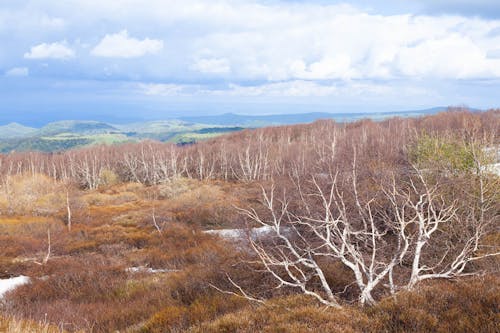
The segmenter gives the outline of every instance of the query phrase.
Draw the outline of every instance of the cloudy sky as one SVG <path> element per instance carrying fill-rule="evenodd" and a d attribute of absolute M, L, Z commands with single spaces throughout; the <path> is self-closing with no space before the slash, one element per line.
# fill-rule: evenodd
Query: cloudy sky
<path fill-rule="evenodd" d="M 29 115 L 33 118 L 49 115 L 65 118 L 93 118 L 115 114 L 116 119 L 162 118 L 184 114 L 202 114 L 232 112 L 250 114 L 321 111 L 333 112 L 390 111 L 452 105 L 467 105 L 479 108 L 499 107 L 500 90 L 500 0 L 355 0 L 351 1 L 249 0 L 115 0 L 1 0 L 0 8 L 0 114 Z"/>

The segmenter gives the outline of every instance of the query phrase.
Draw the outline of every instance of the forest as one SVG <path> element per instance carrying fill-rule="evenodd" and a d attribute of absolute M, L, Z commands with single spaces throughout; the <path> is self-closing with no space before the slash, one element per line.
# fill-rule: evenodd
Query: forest
<path fill-rule="evenodd" d="M 366 119 L 343 123 L 325 119 L 306 124 L 248 129 L 187 145 L 151 141 L 87 147 L 52 153 L 36 152 L 13 152 L 0 155 L 0 332 L 443 332 L 500 332 L 500 109 L 474 113 L 460 107 L 436 114 L 412 118 L 395 117 L 379 121 Z M 3 292 L 1 282 L 22 281 Z"/>

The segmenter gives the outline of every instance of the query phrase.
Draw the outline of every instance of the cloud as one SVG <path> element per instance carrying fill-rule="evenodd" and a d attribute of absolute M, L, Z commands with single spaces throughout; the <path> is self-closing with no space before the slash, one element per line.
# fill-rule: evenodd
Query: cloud
<path fill-rule="evenodd" d="M 91 54 L 98 57 L 125 58 L 134 58 L 141 57 L 147 54 L 155 54 L 162 50 L 164 45 L 164 41 L 146 38 L 142 40 L 136 39 L 128 36 L 127 30 L 123 30 L 115 34 L 108 34 L 92 49 Z"/>
<path fill-rule="evenodd" d="M 329 57 L 326 57 L 318 61 L 315 61 L 307 64 L 302 60 L 295 61 L 289 65 L 290 71 L 290 75 L 293 77 L 303 79 L 314 79 L 318 80 L 336 78 L 345 79 L 349 79 L 356 76 L 355 70 L 351 65 L 351 56 L 344 54 L 340 54 Z"/>
<path fill-rule="evenodd" d="M 337 100 L 358 102 L 358 97 L 379 95 L 406 103 L 405 96 L 418 96 L 422 102 L 432 100 L 430 95 L 420 94 L 422 87 L 431 86 L 444 98 L 439 102 L 447 105 L 446 96 L 455 104 L 470 101 L 483 90 L 483 82 L 500 87 L 500 19 L 475 13 L 495 10 L 500 4 L 497 0 L 456 0 L 382 1 L 352 0 L 347 6 L 340 1 L 236 0 L 183 0 L 149 0 L 147 7 L 142 0 L 113 1 L 91 0 L 45 1 L 16 1 L 0 10 L 1 46 L 0 66 L 5 69 L 17 64 L 24 45 L 34 45 L 33 40 L 49 41 L 68 40 L 73 53 L 78 52 L 78 60 L 71 62 L 71 72 L 64 62 L 53 64 L 37 72 L 37 76 L 59 79 L 88 80 L 111 82 L 131 82 L 139 96 L 214 96 L 218 97 L 231 96 L 265 97 L 284 96 L 330 98 Z M 459 95 L 449 87 L 454 85 L 465 86 Z M 135 61 L 110 61 L 111 58 L 135 58 Z M 135 86 L 136 82 L 151 82 L 139 89 Z M 39 50 L 31 50 L 25 58 L 33 57 Z M 36 47 L 47 48 L 52 44 L 41 44 Z"/>
<path fill-rule="evenodd" d="M 45 28 L 54 29 L 61 29 L 65 27 L 66 23 L 63 19 L 55 17 L 50 17 L 45 15 L 40 18 L 40 25 Z"/>
<path fill-rule="evenodd" d="M 500 77 L 500 61 L 491 56 L 495 53 L 484 49 L 471 40 L 458 35 L 452 35 L 438 40 L 426 40 L 414 46 L 400 49 L 397 55 L 396 66 L 400 72 L 409 77 L 429 77 L 458 79 L 477 78 Z"/>
<path fill-rule="evenodd" d="M 179 96 L 183 95 L 198 96 L 247 97 L 310 97 L 314 96 L 318 97 L 331 96 L 336 95 L 340 90 L 334 85 L 322 85 L 312 81 L 294 80 L 295 81 L 280 82 L 245 86 L 233 83 L 228 84 L 222 87 L 213 87 L 209 85 L 191 84 L 178 84 L 170 83 L 166 84 L 152 83 L 142 83 L 138 84 L 138 91 L 142 94 L 150 96 Z"/>
<path fill-rule="evenodd" d="M 296 80 L 292 81 L 272 83 L 253 86 L 244 86 L 230 83 L 228 91 L 223 90 L 212 92 L 217 95 L 244 96 L 256 96 L 279 97 L 318 97 L 333 96 L 339 93 L 339 89 L 334 85 L 323 85 L 311 81 Z"/>
<path fill-rule="evenodd" d="M 45 16 L 72 23 L 64 26 L 72 34 L 65 37 L 81 41 L 80 45 L 91 44 L 90 54 L 97 57 L 78 58 L 83 72 L 91 77 L 107 66 L 98 57 L 138 58 L 148 54 L 158 55 L 121 66 L 104 75 L 109 78 L 131 78 L 135 80 L 169 80 L 173 78 L 192 81 L 209 79 L 239 82 L 258 81 L 276 82 L 294 80 L 365 80 L 408 79 L 415 75 L 421 78 L 460 79 L 500 78 L 496 53 L 490 51 L 500 44 L 500 21 L 466 16 L 432 16 L 415 13 L 390 15 L 380 14 L 366 8 L 323 1 L 241 1 L 219 0 L 212 2 L 197 0 L 186 0 L 181 3 L 171 0 L 152 0 L 144 7 L 139 0 L 129 0 L 120 3 L 92 0 L 69 0 L 63 3 L 53 2 L 45 8 Z M 439 3 L 450 8 L 458 6 L 453 0 L 439 1 L 422 0 L 419 4 L 423 7 Z M 95 44 L 97 29 L 112 29 L 119 32 L 106 34 Z M 129 35 L 127 30 L 119 30 L 123 25 L 141 33 L 141 37 Z M 490 0 L 478 0 L 477 7 L 495 4 Z M 77 14 L 69 8 L 80 8 Z M 163 53 L 164 44 L 171 46 Z M 360 0 L 351 3 L 368 3 Z M 463 5 L 468 1 L 457 0 Z M 154 35 L 162 38 L 144 37 Z"/>
<path fill-rule="evenodd" d="M 49 43 L 44 43 L 31 47 L 30 52 L 24 53 L 24 58 L 29 59 L 67 59 L 75 57 L 75 52 L 65 44 L 67 44 L 65 40 L 61 42 Z"/>
<path fill-rule="evenodd" d="M 29 69 L 26 67 L 15 67 L 10 69 L 5 72 L 5 76 L 10 77 L 25 77 L 29 76 Z"/>
<path fill-rule="evenodd" d="M 186 88 L 186 86 L 174 84 L 166 84 L 144 83 L 140 83 L 137 88 L 140 93 L 150 96 L 176 96 L 181 95 Z"/>
<path fill-rule="evenodd" d="M 224 98 L 233 97 L 245 97 L 260 98 L 265 97 L 308 98 L 312 97 L 321 98 L 339 98 L 352 97 L 368 99 L 376 97 L 383 98 L 393 98 L 399 95 L 414 97 L 432 96 L 434 94 L 427 89 L 419 87 L 403 86 L 395 86 L 389 83 L 355 82 L 344 83 L 340 82 L 327 82 L 321 83 L 313 81 L 303 80 L 292 80 L 288 81 L 256 84 L 252 85 L 245 85 L 233 83 L 215 87 L 208 84 L 186 84 L 164 83 L 139 83 L 136 87 L 136 92 L 145 95 L 153 97 L 189 96 L 206 97 L 220 97 Z"/>
<path fill-rule="evenodd" d="M 208 34 L 198 40 L 199 50 L 208 50 L 213 57 L 227 59 L 232 65 L 232 72 L 237 78 L 276 81 L 297 79 L 314 80 L 392 79 L 411 78 L 415 75 L 424 78 L 463 79 L 500 78 L 500 68 L 498 62 L 488 57 L 488 50 L 500 42 L 500 36 L 489 36 L 490 32 L 500 26 L 500 21 L 487 21 L 456 16 L 440 17 L 402 15 L 383 16 L 379 15 L 371 15 L 361 12 L 337 14 L 334 8 L 325 7 L 324 11 L 331 14 L 327 17 L 323 17 L 316 7 L 313 12 L 299 13 L 289 8 L 288 21 L 276 14 L 276 27 L 241 31 L 237 29 Z M 309 23 L 304 23 L 309 16 Z"/>
<path fill-rule="evenodd" d="M 219 74 L 225 74 L 231 72 L 231 67 L 227 59 L 221 58 L 213 58 L 209 59 L 198 59 L 191 67 L 192 70 L 198 71 L 202 73 Z"/>

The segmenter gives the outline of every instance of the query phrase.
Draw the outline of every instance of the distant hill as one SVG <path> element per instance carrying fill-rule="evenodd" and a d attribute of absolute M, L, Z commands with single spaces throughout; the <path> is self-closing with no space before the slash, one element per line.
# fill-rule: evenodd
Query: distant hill
<path fill-rule="evenodd" d="M 207 139 L 226 133 L 244 129 L 238 127 L 193 123 L 180 120 L 173 120 L 155 121 L 117 125 L 112 125 L 107 123 L 95 121 L 61 121 L 50 123 L 38 129 L 11 124 L 0 127 L 0 131 L 5 134 L 0 134 L 0 152 L 5 153 L 15 151 L 58 151 L 98 144 L 110 144 L 130 142 L 135 142 L 146 139 L 185 144 Z"/>
<path fill-rule="evenodd" d="M 380 120 L 395 116 L 404 117 L 412 117 L 436 113 L 448 109 L 445 107 L 438 107 L 430 109 L 411 111 L 376 113 L 312 113 L 268 115 L 242 115 L 231 113 L 216 115 L 192 117 L 182 117 L 175 119 L 139 122 L 124 124 L 114 124 L 98 121 L 89 121 L 73 120 L 52 122 L 38 129 L 13 123 L 0 127 L 0 152 L 35 150 L 46 151 L 56 151 L 97 144 L 110 144 L 128 142 L 134 142 L 147 139 L 185 144 L 207 139 L 226 133 L 237 131 L 247 128 L 254 128 L 268 126 L 308 123 L 321 119 L 333 119 L 339 122 L 350 122 L 365 118 Z"/>
<path fill-rule="evenodd" d="M 82 134 L 102 134 L 120 130 L 108 124 L 102 122 L 92 121 L 77 121 L 71 120 L 69 121 L 61 121 L 55 122 L 48 124 L 40 129 L 39 132 L 40 135 L 54 135 L 63 133 Z"/>
<path fill-rule="evenodd" d="M 30 127 L 24 126 L 20 124 L 16 123 L 12 123 L 2 126 L 0 126 L 0 139 L 9 139 L 25 137 L 32 135 L 37 132 L 37 129 Z"/>
<path fill-rule="evenodd" d="M 191 122 L 187 122 L 182 120 L 178 120 L 167 120 L 151 121 L 134 123 L 126 124 L 112 125 L 123 132 L 133 132 L 143 134 L 156 134 L 168 132 L 177 132 L 189 130 L 190 131 L 196 128 L 203 128 L 207 126 L 200 124 L 195 124 Z"/>
<path fill-rule="evenodd" d="M 277 125 L 308 123 L 321 119 L 333 119 L 339 122 L 349 122 L 365 118 L 380 120 L 390 117 L 399 116 L 403 117 L 416 116 L 435 113 L 446 110 L 446 107 L 436 107 L 429 109 L 408 111 L 373 113 L 364 112 L 358 113 L 315 113 L 263 115 L 243 115 L 228 113 L 217 115 L 190 117 L 181 117 L 180 119 L 186 122 L 228 126 L 257 127 Z"/>

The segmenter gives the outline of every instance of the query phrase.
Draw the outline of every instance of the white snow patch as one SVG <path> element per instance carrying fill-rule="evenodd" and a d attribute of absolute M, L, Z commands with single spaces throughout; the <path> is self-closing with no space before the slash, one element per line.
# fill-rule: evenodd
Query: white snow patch
<path fill-rule="evenodd" d="M 484 165 L 484 170 L 486 170 L 486 171 L 494 174 L 498 176 L 500 176 L 500 163 L 496 163 L 494 164 L 489 164 L 485 166 Z"/>
<path fill-rule="evenodd" d="M 221 236 L 219 237 L 231 239 L 232 238 L 238 238 L 242 237 L 246 234 L 245 233 L 243 229 L 221 229 L 217 230 L 210 230 L 204 231 L 204 233 L 214 235 Z"/>
<path fill-rule="evenodd" d="M 273 227 L 269 226 L 262 226 L 262 227 L 247 229 L 230 229 L 208 230 L 203 232 L 214 235 L 227 239 L 232 239 L 245 238 L 249 234 L 254 239 L 260 238 L 270 234 L 274 232 Z"/>
<path fill-rule="evenodd" d="M 27 284 L 30 282 L 30 278 L 25 276 L 20 276 L 16 277 L 7 279 L 0 279 L 0 299 L 8 292 L 13 290 L 20 286 Z"/>
<path fill-rule="evenodd" d="M 126 269 L 126 272 L 135 273 L 147 273 L 151 274 L 162 273 L 176 272 L 180 270 L 170 269 L 155 269 L 147 267 L 141 266 L 137 266 L 139 267 L 131 267 Z"/>

